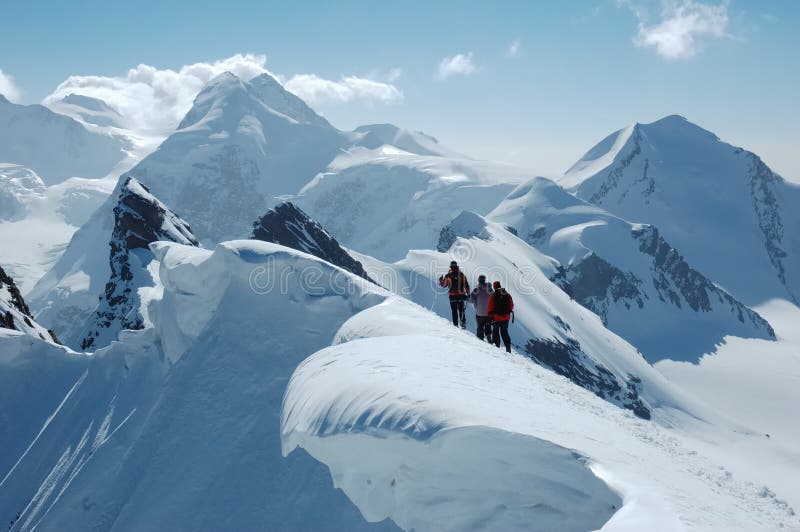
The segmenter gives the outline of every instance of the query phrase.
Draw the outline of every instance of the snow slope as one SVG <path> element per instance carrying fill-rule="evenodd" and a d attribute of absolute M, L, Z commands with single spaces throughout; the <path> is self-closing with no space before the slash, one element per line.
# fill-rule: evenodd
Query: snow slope
<path fill-rule="evenodd" d="M 309 255 L 277 245 L 256 241 L 239 241 L 222 244 L 212 251 L 166 242 L 154 244 L 164 288 L 163 297 L 152 300 L 147 311 L 155 326 L 123 333 L 119 340 L 87 357 L 16 333 L 0 334 L 0 515 L 11 531 L 81 529 L 160 530 L 396 530 L 393 524 L 368 525 L 342 493 L 333 489 L 327 469 L 303 453 L 284 459 L 280 453 L 280 403 L 291 371 L 309 354 L 330 344 L 337 330 L 353 314 L 390 296 L 375 285 Z M 284 273 L 284 283 L 270 289 L 259 281 L 269 278 L 270 266 Z M 308 268 L 316 273 L 311 281 L 302 275 Z"/>
<path fill-rule="evenodd" d="M 527 177 L 524 172 L 513 167 L 489 162 L 410 153 L 388 145 L 372 149 L 355 147 L 337 157 L 324 172 L 318 175 L 300 191 L 299 196 L 292 200 L 323 225 L 346 246 L 387 261 L 399 260 L 410 249 L 435 247 L 441 227 L 466 208 L 485 215 L 517 185 Z"/>
<path fill-rule="evenodd" d="M 580 303 L 599 315 L 608 327 L 640 349 L 650 361 L 666 358 L 694 361 L 723 341 L 727 335 L 774 339 L 772 327 L 758 314 L 718 287 L 682 257 L 680 250 L 672 247 L 654 226 L 629 223 L 573 196 L 547 178 L 534 178 L 516 189 L 488 215 L 488 219 L 512 228 L 525 241 L 545 254 L 558 260 L 562 269 L 556 274 L 568 282 L 568 292 Z"/>
<path fill-rule="evenodd" d="M 778 297 L 798 302 L 800 291 L 800 215 L 797 206 L 800 202 L 800 186 L 787 182 L 768 168 L 757 155 L 721 141 L 718 137 L 678 116 L 669 116 L 650 124 L 638 124 L 616 133 L 592 148 L 558 182 L 585 200 L 629 221 L 649 223 L 659 228 L 665 239 L 684 254 L 687 261 L 745 304 L 754 305 Z"/>
<path fill-rule="evenodd" d="M 409 303 L 393 299 L 358 314 L 344 324 L 337 337 L 338 345 L 322 350 L 303 362 L 292 376 L 284 401 L 282 417 L 283 451 L 289 456 L 299 446 L 329 467 L 334 480 L 370 521 L 390 518 L 406 530 L 651 530 L 655 531 L 700 530 L 762 531 L 800 527 L 800 521 L 780 494 L 756 483 L 759 477 L 730 473 L 728 461 L 747 461 L 741 454 L 718 456 L 720 449 L 747 441 L 770 447 L 772 441 L 713 416 L 695 418 L 705 407 L 688 399 L 680 409 L 656 407 L 653 422 L 643 421 L 520 356 L 506 354 L 468 336 L 440 319 L 430 319 L 414 312 Z M 708 437 L 694 438 L 683 431 L 699 429 Z"/>
<path fill-rule="evenodd" d="M 17 281 L 21 290 L 27 294 L 60 257 L 77 228 L 87 220 L 95 209 L 103 202 L 114 187 L 114 181 L 107 179 L 92 179 L 72 178 L 56 185 L 44 186 L 43 181 L 31 169 L 18 165 L 0 163 L 0 201 L 3 207 L 0 223 L 0 258 Z"/>
<path fill-rule="evenodd" d="M 57 113 L 72 117 L 79 121 L 101 127 L 112 127 L 125 129 L 125 118 L 116 110 L 111 107 L 105 102 L 99 99 L 83 95 L 73 93 L 68 95 L 61 99 L 47 104 L 47 107 Z"/>

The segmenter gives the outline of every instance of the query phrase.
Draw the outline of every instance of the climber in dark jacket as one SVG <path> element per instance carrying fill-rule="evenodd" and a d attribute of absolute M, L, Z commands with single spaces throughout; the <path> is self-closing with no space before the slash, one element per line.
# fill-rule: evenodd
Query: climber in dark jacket
<path fill-rule="evenodd" d="M 450 269 L 446 275 L 438 277 L 440 286 L 448 288 L 453 324 L 462 328 L 466 328 L 465 307 L 465 301 L 471 291 L 465 275 L 460 270 L 456 261 L 450 262 Z"/>
<path fill-rule="evenodd" d="M 487 341 L 492 342 L 492 325 L 488 315 L 488 305 L 492 292 L 492 288 L 486 281 L 486 275 L 480 275 L 478 278 L 478 286 L 472 292 L 470 296 L 470 301 L 474 307 L 477 324 L 477 337 L 483 341 L 484 337 Z"/>
<path fill-rule="evenodd" d="M 488 314 L 493 323 L 493 342 L 499 349 L 501 337 L 507 352 L 511 353 L 511 342 L 508 330 L 509 321 L 510 321 L 514 306 L 513 299 L 509 293 L 502 287 L 500 281 L 494 281 L 493 286 L 494 290 L 489 300 L 488 307 Z"/>

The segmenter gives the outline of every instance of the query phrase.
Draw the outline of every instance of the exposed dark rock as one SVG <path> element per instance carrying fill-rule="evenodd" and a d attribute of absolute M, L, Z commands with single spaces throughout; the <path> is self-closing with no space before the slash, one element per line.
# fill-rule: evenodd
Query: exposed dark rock
<path fill-rule="evenodd" d="M 641 381 L 638 377 L 629 375 L 628 379 L 622 383 L 605 367 L 592 361 L 588 356 L 583 353 L 579 341 L 569 338 L 565 342 L 557 339 L 533 338 L 528 340 L 523 349 L 532 360 L 544 366 L 569 379 L 574 383 L 594 393 L 601 398 L 633 411 L 635 415 L 644 419 L 650 419 L 650 411 L 639 396 Z"/>
<path fill-rule="evenodd" d="M 749 153 L 751 161 L 750 172 L 750 185 L 754 211 L 758 219 L 759 227 L 764 237 L 764 243 L 770 262 L 775 269 L 781 282 L 786 288 L 795 303 L 800 304 L 797 294 L 792 293 L 786 283 L 786 272 L 783 262 L 787 255 L 783 247 L 784 228 L 780 208 L 777 202 L 777 198 L 773 189 L 775 184 L 781 181 L 781 178 L 772 172 L 756 154 Z"/>
<path fill-rule="evenodd" d="M 346 252 L 332 235 L 300 209 L 290 202 L 285 202 L 268 211 L 265 215 L 255 222 L 251 238 L 278 244 L 308 253 L 329 262 L 365 279 L 372 281 L 364 269 L 362 264 Z"/>
<path fill-rule="evenodd" d="M 136 330 L 144 327 L 143 319 L 139 309 L 140 303 L 138 293 L 139 283 L 137 279 L 153 257 L 148 244 L 159 241 L 170 241 L 193 246 L 198 244 L 188 224 L 184 221 L 150 193 L 149 189 L 132 177 L 128 177 L 121 189 L 118 201 L 114 209 L 114 228 L 109 244 L 111 273 L 97 307 L 89 321 L 88 331 L 81 342 L 80 347 L 85 349 L 102 347 L 115 338 L 120 329 Z M 139 257 L 134 260 L 130 254 L 136 250 L 141 250 Z M 104 335 L 103 343 L 97 340 Z"/>
<path fill-rule="evenodd" d="M 696 312 L 707 312 L 712 310 L 710 297 L 714 297 L 729 306 L 737 315 L 740 322 L 749 321 L 759 328 L 765 330 L 770 339 L 775 339 L 775 332 L 769 323 L 757 313 L 734 298 L 697 271 L 690 267 L 683 257 L 661 237 L 657 228 L 650 226 L 632 229 L 632 234 L 640 243 L 640 251 L 653 257 L 652 269 L 654 286 L 663 300 L 668 300 L 680 307 L 682 299 Z"/>
<path fill-rule="evenodd" d="M 12 329 L 28 333 L 54 343 L 59 343 L 54 333 L 43 328 L 36 323 L 32 314 L 22 295 L 13 279 L 0 266 L 0 328 Z"/>

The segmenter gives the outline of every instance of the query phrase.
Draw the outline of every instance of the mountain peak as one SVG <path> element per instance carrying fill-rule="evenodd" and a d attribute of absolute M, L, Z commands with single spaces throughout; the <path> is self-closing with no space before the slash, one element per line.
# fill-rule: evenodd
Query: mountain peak
<path fill-rule="evenodd" d="M 128 177 L 122 186 L 114 211 L 114 228 L 109 244 L 110 250 L 109 261 L 111 272 L 98 306 L 90 317 L 80 345 L 82 349 L 99 349 L 116 339 L 120 331 L 128 329 L 134 330 L 143 328 L 146 320 L 143 310 L 141 288 L 155 286 L 149 265 L 155 258 L 148 246 L 155 241 L 169 241 L 192 246 L 199 245 L 187 223 L 151 194 L 148 188 L 132 177 Z"/>
<path fill-rule="evenodd" d="M 317 222 L 312 219 L 303 211 L 290 202 L 284 202 L 270 210 L 254 224 L 252 239 L 275 243 L 305 252 L 327 261 L 367 280 L 371 280 L 360 262 L 356 260 L 345 251 L 334 237 Z"/>
<path fill-rule="evenodd" d="M 719 141 L 719 137 L 711 132 L 690 121 L 681 115 L 673 114 L 664 117 L 653 122 L 644 124 L 640 123 L 635 124 L 635 129 L 649 135 L 654 134 L 658 135 L 662 138 L 671 137 L 690 143 L 704 140 L 709 141 Z"/>
<path fill-rule="evenodd" d="M 271 109 L 288 117 L 300 123 L 310 124 L 328 128 L 333 127 L 327 120 L 318 114 L 305 103 L 302 99 L 285 89 L 276 78 L 266 72 L 249 81 L 259 99 Z"/>

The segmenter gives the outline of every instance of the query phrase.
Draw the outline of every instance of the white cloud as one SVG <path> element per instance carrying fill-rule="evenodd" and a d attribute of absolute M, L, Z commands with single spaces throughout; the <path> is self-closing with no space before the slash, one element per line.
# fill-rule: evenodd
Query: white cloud
<path fill-rule="evenodd" d="M 324 102 L 345 103 L 363 100 L 368 103 L 400 101 L 403 94 L 392 84 L 354 76 L 344 77 L 338 81 L 327 80 L 312 74 L 304 74 L 287 77 L 271 73 L 266 68 L 267 56 L 254 54 L 237 54 L 231 57 L 211 62 L 204 62 L 183 66 L 178 70 L 160 69 L 144 64 L 129 70 L 126 75 L 117 77 L 95 76 L 71 76 L 57 87 L 54 92 L 44 99 L 45 104 L 57 101 L 71 93 L 81 94 L 101 99 L 119 111 L 122 116 L 129 120 L 128 126 L 136 131 L 153 130 L 165 133 L 175 127 L 190 108 L 196 95 L 207 82 L 225 71 L 229 71 L 246 81 L 263 73 L 272 74 L 291 91 L 312 104 Z M 399 72 L 389 71 L 388 76 L 398 76 Z"/>
<path fill-rule="evenodd" d="M 246 80 L 265 72 L 266 55 L 238 54 L 228 58 L 208 63 L 197 63 L 181 67 L 178 71 L 167 69 L 159 69 L 143 63 L 129 70 L 125 76 L 116 77 L 94 76 L 71 76 L 57 87 L 54 92 L 45 98 L 43 103 L 47 104 L 61 99 L 72 92 L 101 99 L 117 110 L 130 122 L 128 126 L 133 129 L 165 131 L 174 128 L 190 108 L 197 93 L 209 81 L 223 72 L 229 71 Z"/>
<path fill-rule="evenodd" d="M 16 84 L 13 77 L 5 73 L 0 68 L 0 93 L 10 101 L 16 103 L 20 101 L 22 93 Z"/>
<path fill-rule="evenodd" d="M 314 74 L 300 74 L 290 77 L 284 84 L 285 88 L 311 105 L 338 103 L 348 103 L 359 101 L 369 104 L 378 103 L 395 103 L 403 100 L 403 93 L 390 82 L 384 82 L 356 76 L 346 76 L 337 81 L 322 78 Z M 398 72 L 391 71 L 386 79 L 390 79 L 394 76 L 399 76 Z"/>
<path fill-rule="evenodd" d="M 657 53 L 666 60 L 678 60 L 692 58 L 700 49 L 700 39 L 708 37 L 713 38 L 726 37 L 729 22 L 727 1 L 717 4 L 709 4 L 692 0 L 663 0 L 659 22 L 652 24 L 648 24 L 646 10 L 628 0 L 623 0 L 619 3 L 627 6 L 632 10 L 639 20 L 638 32 L 633 42 L 638 46 L 654 48 Z"/>
<path fill-rule="evenodd" d="M 452 57 L 446 57 L 441 60 L 438 67 L 437 77 L 442 80 L 454 75 L 469 75 L 475 73 L 478 69 L 477 65 L 473 62 L 473 55 L 471 51 L 465 54 L 460 53 Z"/>
<path fill-rule="evenodd" d="M 515 39 L 509 43 L 506 52 L 506 56 L 511 58 L 519 56 L 521 49 L 521 44 L 519 39 Z"/>

